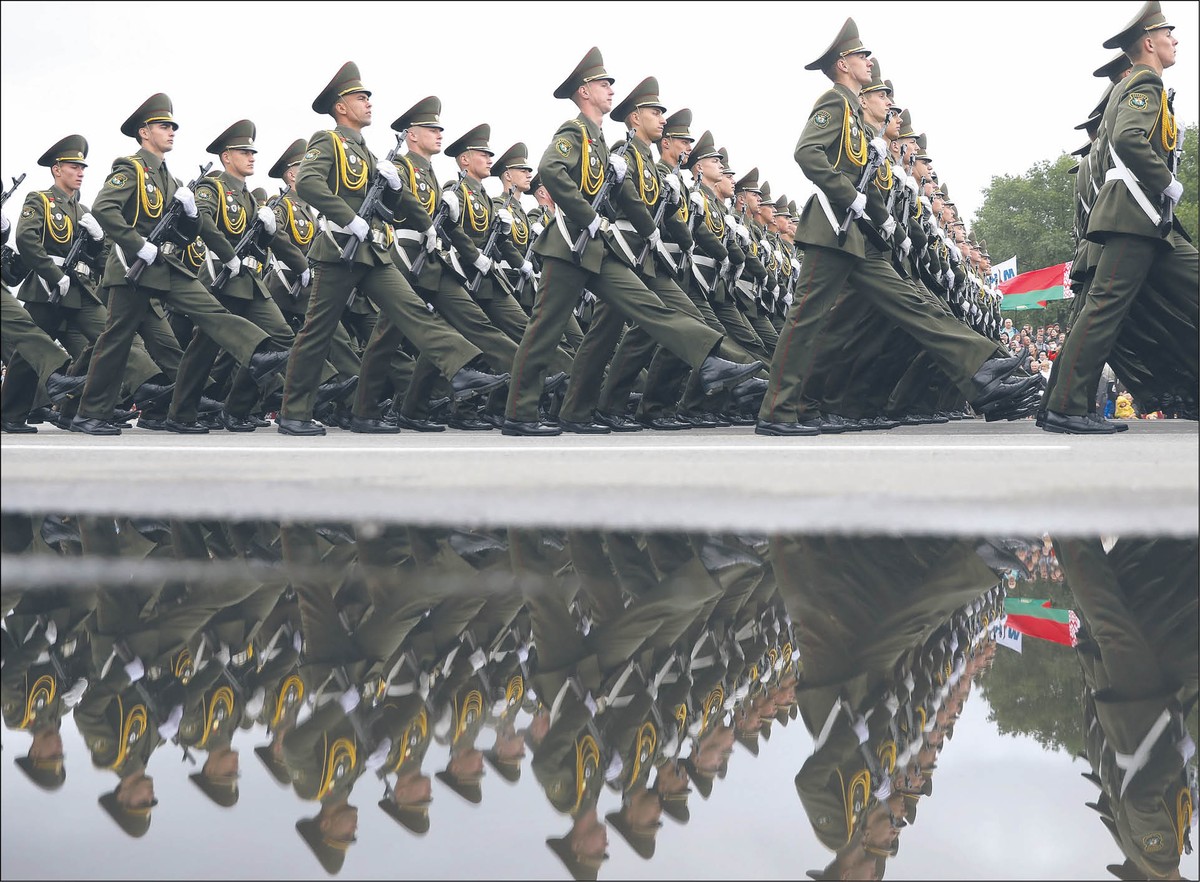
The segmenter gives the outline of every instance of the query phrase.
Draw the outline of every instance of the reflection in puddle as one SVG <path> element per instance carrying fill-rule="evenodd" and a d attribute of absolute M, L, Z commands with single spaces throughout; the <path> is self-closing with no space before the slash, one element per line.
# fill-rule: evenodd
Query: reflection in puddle
<path fill-rule="evenodd" d="M 327 873 L 379 877 L 673 878 L 796 877 L 864 879 L 901 876 L 1096 875 L 1105 863 L 1120 879 L 1196 872 L 1191 854 L 1197 654 L 1197 544 L 1195 540 L 699 535 L 597 531 L 447 529 L 398 525 L 188 521 L 4 514 L 3 744 L 24 775 L 4 775 L 4 875 L 32 875 L 56 846 L 55 813 L 72 818 L 74 841 L 94 843 L 108 854 L 102 871 L 73 849 L 61 855 L 63 876 L 162 874 L 179 848 L 204 848 L 209 873 L 279 878 Z M 1050 841 L 1079 843 L 1070 859 L 1011 846 L 1038 811 L 1002 805 L 1006 776 L 1032 789 L 1023 799 L 1058 807 L 1039 830 Z M 946 838 L 969 843 L 961 855 L 946 855 Z"/>

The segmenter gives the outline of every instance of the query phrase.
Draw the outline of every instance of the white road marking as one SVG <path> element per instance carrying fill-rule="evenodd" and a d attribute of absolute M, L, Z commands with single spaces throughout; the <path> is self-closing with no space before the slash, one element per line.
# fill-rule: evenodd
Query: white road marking
<path fill-rule="evenodd" d="M 746 444 L 713 444 L 629 445 L 548 445 L 544 442 L 471 446 L 462 445 L 442 446 L 321 446 L 319 441 L 312 445 L 296 446 L 287 443 L 276 445 L 128 445 L 119 442 L 113 445 L 78 443 L 54 444 L 4 443 L 3 451 L 138 453 L 244 453 L 285 451 L 289 453 L 343 454 L 351 453 L 402 454 L 466 453 L 529 453 L 544 454 L 581 452 L 596 453 L 642 453 L 791 451 L 796 452 L 860 451 L 925 452 L 985 451 L 990 452 L 1063 452 L 1071 449 L 1069 444 L 1023 444 L 1016 442 L 1000 444 L 831 444 L 807 441 L 769 442 Z"/>

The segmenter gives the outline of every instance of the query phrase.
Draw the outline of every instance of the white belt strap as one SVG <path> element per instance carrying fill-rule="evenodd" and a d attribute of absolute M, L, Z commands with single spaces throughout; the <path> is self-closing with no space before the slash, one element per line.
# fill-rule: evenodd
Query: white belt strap
<path fill-rule="evenodd" d="M 1159 225 L 1161 221 L 1161 215 L 1150 202 L 1136 177 L 1121 160 L 1112 144 L 1108 143 L 1109 152 L 1114 164 L 1105 174 L 1105 181 L 1119 180 L 1123 182 L 1135 201 L 1155 226 Z"/>
<path fill-rule="evenodd" d="M 833 211 L 831 204 L 826 195 L 823 191 L 817 188 L 814 195 L 827 219 L 835 233 L 839 231 L 840 227 L 840 223 L 837 219 Z"/>
<path fill-rule="evenodd" d="M 623 231 L 632 232 L 633 228 L 629 221 L 621 220 L 609 226 L 609 230 L 612 234 L 613 240 L 628 259 L 636 268 L 637 262 L 622 234 Z"/>

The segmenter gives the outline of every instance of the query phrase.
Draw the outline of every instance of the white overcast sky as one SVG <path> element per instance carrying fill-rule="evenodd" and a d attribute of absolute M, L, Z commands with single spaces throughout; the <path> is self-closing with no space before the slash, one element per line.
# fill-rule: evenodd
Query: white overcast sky
<path fill-rule="evenodd" d="M 93 201 L 114 157 L 134 152 L 135 143 L 118 132 L 121 122 L 152 93 L 167 92 L 181 126 L 169 164 L 177 177 L 188 181 L 209 158 L 203 148 L 232 122 L 245 117 L 256 122 L 261 153 L 252 185 L 276 189 L 265 172 L 290 142 L 332 124 L 311 110 L 311 101 L 345 60 L 355 60 L 373 97 L 374 122 L 365 135 L 378 156 L 394 143 L 389 123 L 426 94 L 441 97 L 447 144 L 478 123 L 489 122 L 496 153 L 524 140 L 535 159 L 575 107 L 551 94 L 593 44 L 601 49 L 619 101 L 646 76 L 657 76 L 668 111 L 690 106 L 696 134 L 710 128 L 740 174 L 756 165 L 776 196 L 783 192 L 802 203 L 811 191 L 791 155 L 814 100 L 828 84 L 821 74 L 802 69 L 828 46 L 847 16 L 852 16 L 920 131 L 927 132 L 935 166 L 969 224 L 993 175 L 1016 174 L 1080 145 L 1084 137 L 1073 129 L 1096 103 L 1105 85 L 1090 72 L 1116 54 L 1101 44 L 1135 15 L 1142 2 L 1034 3 L 758 3 L 611 2 L 512 4 L 466 2 L 299 4 L 231 2 L 5 2 L 2 9 L 0 173 L 7 188 L 16 174 L 29 173 L 7 210 L 11 220 L 25 192 L 49 185 L 49 172 L 35 165 L 41 153 L 65 134 L 82 133 L 91 145 L 82 199 Z M 1164 79 L 1178 90 L 1176 110 L 1182 124 L 1198 122 L 1199 3 L 1162 0 L 1180 42 L 1177 62 Z M 440 180 L 454 172 L 444 155 L 434 161 Z M 620 122 L 605 121 L 610 139 L 621 134 Z"/>

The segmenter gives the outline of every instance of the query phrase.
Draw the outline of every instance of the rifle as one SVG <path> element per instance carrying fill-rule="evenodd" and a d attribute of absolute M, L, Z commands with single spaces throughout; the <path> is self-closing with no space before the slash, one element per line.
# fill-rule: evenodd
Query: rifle
<path fill-rule="evenodd" d="M 86 230 L 80 227 L 64 260 L 62 268 L 65 273 L 71 274 L 81 260 L 82 252 L 90 237 Z M 63 295 L 56 286 L 53 290 L 49 290 L 50 304 L 56 306 L 62 301 Z"/>
<path fill-rule="evenodd" d="M 660 190 L 659 199 L 653 219 L 655 230 L 659 229 L 665 214 L 668 202 L 666 193 Z M 644 267 L 646 262 L 650 255 L 651 247 L 649 238 L 647 238 L 637 258 L 637 264 L 638 268 Z M 660 248 L 657 252 L 666 265 L 667 269 L 673 274 L 677 274 L 678 268 L 668 254 Z"/>
<path fill-rule="evenodd" d="M 432 219 L 432 228 L 440 239 L 449 211 L 444 197 Z M 429 252 L 423 244 L 410 269 L 414 279 L 419 275 L 428 259 Z M 458 181 L 461 182 L 466 173 L 460 170 L 458 174 Z"/>
<path fill-rule="evenodd" d="M 873 147 L 868 144 L 868 159 L 861 173 L 855 188 L 857 194 L 865 194 L 870 181 L 885 161 L 885 157 L 881 154 L 877 153 Z M 838 246 L 843 245 L 850 225 L 855 217 L 854 212 L 848 208 L 838 231 L 837 240 Z M 876 245 L 882 248 L 887 248 L 886 243 L 872 225 L 868 223 L 860 225 L 865 233 L 869 231 Z M 893 111 L 889 110 L 884 123 L 885 130 Z"/>
<path fill-rule="evenodd" d="M 1174 214 L 1174 203 L 1164 195 L 1162 199 L 1161 218 L 1158 231 L 1160 236 L 1168 236 L 1173 226 Z M 1183 151 L 1183 132 L 1177 134 L 1175 147 L 1168 156 L 1167 164 L 1172 176 L 1173 180 L 1177 179 L 1177 174 Z M 1172 88 L 1167 91 L 1167 111 L 1173 113 L 1173 101 L 1176 89 Z"/>
<path fill-rule="evenodd" d="M 599 215 L 601 207 L 608 198 L 614 182 L 614 177 L 606 174 L 604 181 L 590 203 L 592 209 Z M 587 242 L 590 238 L 586 227 L 580 231 L 572 248 L 572 257 L 575 265 L 581 265 Z M 634 136 L 633 129 L 628 129 L 626 133 L 626 140 L 613 153 L 623 158 L 626 154 Z"/>
<path fill-rule="evenodd" d="M 11 246 L 4 244 L 0 256 L 0 272 L 5 283 L 15 286 L 28 274 L 28 268 L 23 264 L 17 251 Z M 0 206 L 7 202 L 25 178 L 27 174 L 23 173 L 18 177 L 14 177 L 12 186 L 7 190 L 0 193 Z"/>
<path fill-rule="evenodd" d="M 508 209 L 511 204 L 511 194 L 504 201 L 499 209 L 495 211 L 485 244 L 480 252 L 483 256 L 491 258 L 492 253 L 496 250 L 499 237 L 501 235 L 503 223 L 500 217 L 500 211 Z M 476 294 L 486 274 L 482 272 L 477 271 L 475 276 L 467 283 L 466 290 L 472 295 Z M 507 293 L 511 293 L 511 289 L 507 281 L 501 273 L 493 272 L 496 268 L 493 262 L 492 273 L 500 285 Z"/>
<path fill-rule="evenodd" d="M 247 228 L 240 238 L 235 246 L 235 255 L 240 261 L 255 255 L 260 261 L 266 259 L 267 246 L 259 241 L 260 236 L 264 233 L 264 223 L 258 216 L 256 211 L 254 220 Z M 232 276 L 229 266 L 223 266 L 220 272 L 214 280 L 210 290 L 214 293 L 219 293 Z M 273 197 L 264 206 L 272 212 L 288 191 L 286 185 L 280 193 Z"/>
<path fill-rule="evenodd" d="M 390 212 L 382 203 L 382 198 L 387 187 L 386 179 L 380 174 L 377 167 L 375 175 L 357 214 L 369 225 L 377 214 L 390 223 L 393 219 Z M 351 234 L 342 250 L 340 261 L 347 264 L 352 263 L 361 241 L 357 236 Z M 396 133 L 396 143 L 383 160 L 391 163 L 398 154 L 403 142 L 403 133 Z"/>
<path fill-rule="evenodd" d="M 183 204 L 177 200 L 172 199 L 170 205 L 164 209 L 158 222 L 145 241 L 158 247 L 175 234 L 175 227 L 183 210 Z M 142 258 L 137 258 L 128 268 L 124 277 L 124 282 L 131 287 L 135 288 L 147 264 Z M 199 176 L 188 184 L 187 188 L 193 192 L 212 166 L 212 161 L 200 167 Z"/>

